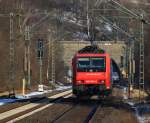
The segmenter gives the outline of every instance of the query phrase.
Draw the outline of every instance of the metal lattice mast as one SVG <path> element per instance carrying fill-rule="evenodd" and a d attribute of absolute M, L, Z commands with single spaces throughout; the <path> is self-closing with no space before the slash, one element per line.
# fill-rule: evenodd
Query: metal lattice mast
<path fill-rule="evenodd" d="M 17 4 L 17 10 L 18 24 L 18 28 L 21 35 L 22 32 L 22 20 L 23 6 L 23 1 L 21 0 L 19 0 Z"/>
<path fill-rule="evenodd" d="M 10 81 L 12 84 L 13 86 L 15 79 L 15 45 L 14 38 L 13 29 L 14 31 L 13 27 L 14 23 L 13 20 L 14 14 L 12 13 L 10 13 L 10 50 L 9 48 L 10 54 L 9 52 L 10 58 L 10 69 L 9 73 L 10 71 L 9 77 Z"/>
<path fill-rule="evenodd" d="M 139 70 L 140 68 L 139 73 L 140 74 L 139 77 L 140 77 L 139 80 L 139 88 L 140 90 L 139 89 L 139 95 L 141 99 L 141 96 L 145 96 L 140 94 L 142 93 L 140 91 L 144 91 L 144 25 L 142 21 L 141 22 L 141 32 L 140 47 L 140 66 Z M 143 20 L 144 16 L 145 15 L 141 14 L 141 20 Z"/>
<path fill-rule="evenodd" d="M 43 79 L 42 75 L 43 71 L 43 64 L 42 55 L 42 51 L 40 51 L 40 84 L 42 84 Z"/>
<path fill-rule="evenodd" d="M 52 67 L 51 76 L 52 82 L 55 83 L 55 47 L 54 40 L 52 40 L 51 45 L 51 50 L 52 60 L 51 58 L 52 62 L 51 60 L 52 63 L 51 66 L 52 64 L 51 69 Z"/>
<path fill-rule="evenodd" d="M 28 58 L 28 84 L 30 87 L 31 81 L 31 67 L 30 54 L 31 45 L 30 38 L 30 27 L 28 25 L 27 29 L 28 27 L 27 31 L 28 29 L 28 52 L 27 50 Z"/>
<path fill-rule="evenodd" d="M 90 38 L 90 25 L 89 12 L 89 0 L 87 0 L 87 9 L 86 7 L 87 11 L 87 33 L 88 31 L 87 35 L 88 33 L 88 38 Z"/>
<path fill-rule="evenodd" d="M 133 88 L 134 80 L 135 69 L 134 62 L 134 40 L 131 39 L 129 42 L 128 48 L 129 46 L 128 51 L 128 55 L 129 53 L 128 58 L 128 74 L 129 88 L 129 98 L 131 98 L 131 92 Z"/>
<path fill-rule="evenodd" d="M 28 83 L 29 86 L 31 82 L 30 83 L 31 79 L 31 73 L 30 72 L 31 68 L 30 65 L 31 67 L 30 58 L 30 28 L 31 27 L 27 26 L 25 28 L 25 63 L 24 61 L 25 65 L 25 79 Z"/>
<path fill-rule="evenodd" d="M 127 13 L 131 16 L 136 18 L 136 19 L 140 21 L 140 29 L 141 27 L 140 31 L 141 29 L 140 34 L 140 52 L 139 56 L 140 54 L 139 69 L 139 98 L 141 101 L 141 96 L 145 97 L 144 96 L 144 80 L 145 82 L 144 77 L 144 24 L 148 24 L 149 26 L 150 22 L 148 22 L 148 21 L 144 19 L 144 16 L 143 11 L 141 15 L 139 15 L 128 9 L 122 5 L 118 2 L 114 0 L 108 0 L 112 2 Z M 142 96 L 141 94 L 142 91 Z"/>
<path fill-rule="evenodd" d="M 135 85 L 134 84 L 134 79 L 135 69 L 134 56 L 134 49 L 135 51 L 134 47 L 135 43 L 134 45 L 134 40 L 132 40 L 131 45 L 131 86 Z"/>
<path fill-rule="evenodd" d="M 51 46 L 50 40 L 51 42 L 51 35 L 49 33 L 48 40 L 48 59 L 47 72 L 47 79 L 49 82 L 49 76 L 50 64 L 50 54 L 51 56 L 50 52 Z"/>

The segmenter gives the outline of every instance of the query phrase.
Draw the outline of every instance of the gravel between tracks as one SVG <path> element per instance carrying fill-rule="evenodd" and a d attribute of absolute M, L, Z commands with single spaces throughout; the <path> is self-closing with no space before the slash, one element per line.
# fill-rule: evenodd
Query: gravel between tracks
<path fill-rule="evenodd" d="M 60 101 L 56 102 L 53 106 L 51 106 L 44 110 L 33 115 L 21 120 L 16 122 L 17 123 L 38 123 L 36 122 L 41 123 L 48 123 L 53 122 L 60 118 L 64 114 L 67 112 L 68 112 L 73 109 L 74 104 L 70 104 L 69 102 L 61 102 Z"/>
<path fill-rule="evenodd" d="M 111 123 L 109 122 L 114 123 L 137 123 L 137 121 L 133 113 L 130 112 L 126 110 L 113 108 L 114 107 L 104 107 L 102 108 L 98 108 L 97 111 L 91 121 L 91 123 Z"/>
<path fill-rule="evenodd" d="M 79 105 L 77 106 L 72 110 L 68 112 L 62 117 L 55 122 L 53 123 L 83 123 L 85 119 L 88 115 L 89 113 L 92 109 L 92 107 L 86 106 L 81 106 Z"/>
<path fill-rule="evenodd" d="M 39 112 L 22 120 L 18 121 L 17 123 L 50 123 L 83 123 L 89 116 L 89 114 L 93 109 L 97 103 L 97 101 L 81 100 L 77 100 L 77 99 L 73 97 L 69 97 L 71 98 L 63 99 L 52 106 L 46 109 L 41 112 Z"/>

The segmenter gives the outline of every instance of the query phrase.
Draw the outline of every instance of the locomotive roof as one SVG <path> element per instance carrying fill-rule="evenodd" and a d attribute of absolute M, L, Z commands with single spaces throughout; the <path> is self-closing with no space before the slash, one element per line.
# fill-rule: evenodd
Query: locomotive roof
<path fill-rule="evenodd" d="M 90 45 L 92 46 L 87 46 L 78 51 L 79 54 L 87 54 L 91 53 L 98 54 L 104 54 L 106 52 L 102 49 L 101 49 L 96 45 Z"/>

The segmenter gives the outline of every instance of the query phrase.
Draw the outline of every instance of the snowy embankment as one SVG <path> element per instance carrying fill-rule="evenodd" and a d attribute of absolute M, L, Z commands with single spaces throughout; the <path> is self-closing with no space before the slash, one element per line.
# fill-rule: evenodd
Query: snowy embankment
<path fill-rule="evenodd" d="M 0 106 L 5 104 L 8 103 L 13 103 L 20 100 L 21 99 L 14 99 L 6 98 L 2 98 L 4 99 L 0 99 Z"/>
<path fill-rule="evenodd" d="M 144 105 L 140 104 L 142 105 L 135 106 L 135 113 L 137 118 L 139 122 L 140 123 L 149 123 L 150 121 L 150 105 L 142 104 Z"/>
<path fill-rule="evenodd" d="M 54 91 L 59 91 L 69 89 L 72 87 L 70 86 L 57 86 L 56 89 L 52 90 L 45 90 L 41 92 L 37 91 L 29 93 L 25 95 L 16 95 L 16 98 L 4 98 L 0 99 L 0 106 L 8 103 L 13 103 L 18 101 L 25 100 L 33 98 L 35 98 L 39 97 L 39 98 L 44 96 L 45 94 L 50 93 Z"/>
<path fill-rule="evenodd" d="M 129 99 L 128 98 L 127 92 L 128 94 L 127 89 L 126 87 L 121 87 L 121 89 L 123 92 L 123 99 L 126 101 L 124 102 L 131 106 L 132 110 L 133 109 L 135 113 L 135 115 L 139 123 L 150 123 L 150 104 L 142 103 L 138 103 L 133 101 Z"/>

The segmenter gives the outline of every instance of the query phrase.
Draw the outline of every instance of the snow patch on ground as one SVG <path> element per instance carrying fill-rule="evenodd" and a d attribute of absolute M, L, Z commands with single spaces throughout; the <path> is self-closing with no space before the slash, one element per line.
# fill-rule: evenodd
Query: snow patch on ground
<path fill-rule="evenodd" d="M 77 32 L 73 34 L 73 37 L 79 39 L 88 39 L 88 37 L 86 33 L 81 32 Z"/>
<path fill-rule="evenodd" d="M 0 99 L 0 106 L 5 104 L 7 103 L 11 103 L 21 100 L 19 99 L 13 98 L 15 99 L 7 98 L 4 98 Z"/>
<path fill-rule="evenodd" d="M 132 102 L 127 102 L 130 106 L 134 106 L 136 104 Z"/>
<path fill-rule="evenodd" d="M 150 121 L 150 116 L 143 115 L 146 113 L 150 113 L 150 106 L 146 105 L 143 105 L 135 107 L 135 113 L 137 118 L 139 122 L 140 123 L 149 123 Z"/>
<path fill-rule="evenodd" d="M 135 114 L 135 115 L 139 123 L 149 123 L 150 121 L 150 116 L 146 116 L 143 114 L 147 113 L 150 113 L 150 106 L 146 106 L 143 104 L 142 106 L 142 104 L 139 106 L 135 104 L 135 103 L 128 100 L 126 103 L 130 105 L 133 110 L 134 108 Z"/>
<path fill-rule="evenodd" d="M 126 100 L 128 99 L 127 92 L 127 87 L 121 87 L 120 85 L 120 87 L 123 92 L 123 99 Z"/>
<path fill-rule="evenodd" d="M 150 105 L 146 104 L 138 104 L 138 105 L 133 101 L 128 99 L 127 92 L 127 87 L 118 87 L 122 90 L 123 94 L 123 98 L 127 104 L 129 104 L 134 111 L 135 111 L 135 115 L 139 123 L 149 123 L 150 121 Z M 147 114 L 149 115 L 144 115 Z"/>
<path fill-rule="evenodd" d="M 53 91 L 57 91 L 69 89 L 72 87 L 70 86 L 56 86 L 56 89 L 52 90 L 44 90 L 43 92 L 35 91 L 37 92 L 32 92 L 23 96 L 19 95 L 20 96 L 15 96 L 20 99 L 20 98 L 23 99 L 28 99 L 38 97 L 43 97 L 44 95 Z"/>
<path fill-rule="evenodd" d="M 6 103 L 0 102 L 0 106 L 4 105 Z"/>
<path fill-rule="evenodd" d="M 72 87 L 70 86 L 57 86 L 56 90 L 58 91 L 63 90 L 70 89 Z"/>
<path fill-rule="evenodd" d="M 150 105 L 147 105 L 143 104 L 137 105 L 133 102 L 128 101 L 127 104 L 129 104 L 132 108 L 133 110 L 134 108 L 135 114 L 135 115 L 139 123 L 149 123 L 150 121 Z M 147 116 L 145 115 L 147 112 L 148 115 Z"/>
<path fill-rule="evenodd" d="M 38 92 L 39 91 L 35 92 L 32 92 L 28 94 L 24 95 L 16 95 L 16 98 L 21 99 L 28 99 L 37 97 L 41 97 L 48 92 L 48 91 Z M 49 90 L 50 93 L 52 91 L 50 90 Z"/>
<path fill-rule="evenodd" d="M 53 91 L 59 91 L 69 89 L 72 87 L 70 86 L 57 86 L 56 89 L 52 90 L 45 90 L 42 92 L 37 91 L 29 93 L 30 94 L 22 95 L 16 95 L 16 98 L 14 99 L 8 98 L 4 98 L 0 99 L 0 106 L 4 105 L 8 103 L 12 103 L 23 100 L 28 99 L 39 97 L 43 97 L 44 95 Z"/>
<path fill-rule="evenodd" d="M 135 115 L 139 123 L 150 123 L 150 105 L 143 104 L 137 105 L 136 104 L 136 103 L 129 101 L 127 101 L 127 105 L 128 103 L 132 108 L 133 110 L 134 108 L 135 114 Z M 145 115 L 146 114 L 148 115 Z"/>

